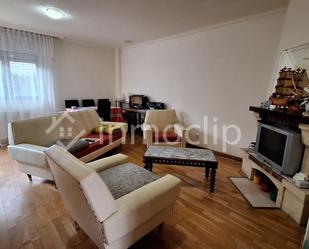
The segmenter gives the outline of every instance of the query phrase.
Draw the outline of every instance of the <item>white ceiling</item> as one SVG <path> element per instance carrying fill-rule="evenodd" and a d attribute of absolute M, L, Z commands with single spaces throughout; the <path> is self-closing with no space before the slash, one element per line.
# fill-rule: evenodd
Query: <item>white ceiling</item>
<path fill-rule="evenodd" d="M 147 41 L 223 22 L 229 21 L 247 16 L 270 11 L 287 6 L 289 0 L 0 0 L 0 25 L 9 27 L 16 28 L 58 36 L 80 41 L 116 47 L 120 47 L 126 45 L 123 40 L 130 40 L 136 43 Z M 52 20 L 37 11 L 38 6 L 51 6 L 59 8 L 69 13 L 70 18 L 59 20 Z"/>

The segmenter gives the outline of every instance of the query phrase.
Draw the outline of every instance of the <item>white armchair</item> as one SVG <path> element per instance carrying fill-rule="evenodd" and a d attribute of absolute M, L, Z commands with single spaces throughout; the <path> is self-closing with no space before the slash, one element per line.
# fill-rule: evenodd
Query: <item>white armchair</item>
<path fill-rule="evenodd" d="M 143 126 L 143 136 L 148 148 L 151 144 L 166 144 L 177 145 L 182 147 L 186 147 L 186 139 L 188 132 L 186 128 L 179 122 L 178 122 L 175 110 L 150 110 L 146 112 L 145 120 Z"/>
<path fill-rule="evenodd" d="M 45 151 L 52 172 L 58 189 L 63 199 L 65 206 L 75 221 L 87 234 L 99 248 L 112 249 L 122 249 L 127 248 L 150 231 L 164 222 L 167 217 L 172 214 L 173 206 L 180 193 L 180 180 L 174 176 L 168 175 L 158 179 L 131 192 L 115 200 L 110 190 L 100 176 L 102 172 L 114 169 L 113 167 L 125 167 L 127 160 L 127 156 L 120 154 L 85 164 L 57 145 L 55 145 Z"/>

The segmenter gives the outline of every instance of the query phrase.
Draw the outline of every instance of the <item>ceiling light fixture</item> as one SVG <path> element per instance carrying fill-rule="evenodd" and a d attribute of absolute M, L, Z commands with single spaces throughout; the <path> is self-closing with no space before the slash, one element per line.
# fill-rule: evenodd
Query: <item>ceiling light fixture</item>
<path fill-rule="evenodd" d="M 59 20 L 57 19 L 62 19 L 66 17 L 67 15 L 63 10 L 53 7 L 48 7 L 44 9 L 44 14 L 48 16 L 49 18 Z"/>

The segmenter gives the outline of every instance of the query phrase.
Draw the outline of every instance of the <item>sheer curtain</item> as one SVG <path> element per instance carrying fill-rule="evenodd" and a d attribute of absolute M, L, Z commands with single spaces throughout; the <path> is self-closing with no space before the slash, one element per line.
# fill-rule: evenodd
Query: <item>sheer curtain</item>
<path fill-rule="evenodd" d="M 0 128 L 0 144 L 4 144 L 7 140 L 7 124 L 12 121 L 39 116 L 51 113 L 54 111 L 53 65 L 53 38 L 49 36 L 32 33 L 0 27 Z"/>

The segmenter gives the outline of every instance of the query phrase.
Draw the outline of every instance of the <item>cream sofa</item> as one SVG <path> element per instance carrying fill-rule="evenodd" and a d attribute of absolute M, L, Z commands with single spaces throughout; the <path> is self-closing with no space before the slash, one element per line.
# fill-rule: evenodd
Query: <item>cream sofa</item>
<path fill-rule="evenodd" d="M 9 138 L 9 144 L 8 148 L 9 156 L 12 160 L 16 160 L 21 171 L 27 174 L 30 180 L 32 175 L 41 177 L 46 179 L 53 180 L 53 176 L 47 163 L 44 151 L 49 147 L 61 139 L 71 139 L 84 137 L 91 133 L 92 129 L 98 126 L 102 123 L 96 111 L 94 110 L 85 110 L 83 111 L 58 113 L 50 116 L 41 117 L 13 122 L 8 124 Z M 127 124 L 123 123 L 103 122 L 104 124 L 120 126 L 122 131 L 117 137 L 109 136 L 108 137 L 104 144 L 99 139 L 97 143 L 102 143 L 97 146 L 93 146 L 91 150 L 85 151 L 79 159 L 85 162 L 88 162 L 125 142 L 125 137 L 127 129 Z"/>
<path fill-rule="evenodd" d="M 188 135 L 187 129 L 178 121 L 175 110 L 171 109 L 169 110 L 150 110 L 146 112 L 145 120 L 143 126 L 143 136 L 147 146 L 148 147 L 153 144 L 162 145 L 166 144 L 171 145 L 185 147 L 186 145 L 186 139 Z"/>
<path fill-rule="evenodd" d="M 86 164 L 77 159 L 57 145 L 55 145 L 45 151 L 49 163 L 58 189 L 63 199 L 66 208 L 76 222 L 94 242 L 99 248 L 112 249 L 122 249 L 127 248 L 139 239 L 159 225 L 163 223 L 166 218 L 172 214 L 174 202 L 178 199 L 180 192 L 180 180 L 173 176 L 167 175 L 137 189 L 115 200 L 106 184 L 99 175 L 100 172 L 124 166 L 127 161 L 127 156 L 120 154 L 99 160 Z"/>

